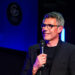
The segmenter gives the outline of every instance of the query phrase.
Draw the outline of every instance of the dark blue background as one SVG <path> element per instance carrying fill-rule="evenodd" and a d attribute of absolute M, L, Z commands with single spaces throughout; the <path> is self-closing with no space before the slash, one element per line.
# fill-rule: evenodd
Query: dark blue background
<path fill-rule="evenodd" d="M 2 47 L 14 49 L 22 51 L 24 51 L 28 50 L 28 48 L 29 46 L 34 44 L 37 43 L 37 31 L 38 17 L 38 1 L 36 0 L 0 0 L 0 47 Z M 12 25 L 8 20 L 7 17 L 7 9 L 9 4 L 13 2 L 17 2 L 19 5 L 21 9 L 22 13 L 22 19 L 21 23 L 17 26 Z"/>

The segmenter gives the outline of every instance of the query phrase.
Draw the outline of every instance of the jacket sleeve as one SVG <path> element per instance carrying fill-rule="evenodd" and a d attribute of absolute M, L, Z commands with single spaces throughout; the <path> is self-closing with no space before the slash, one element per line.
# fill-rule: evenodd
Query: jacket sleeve
<path fill-rule="evenodd" d="M 26 57 L 24 68 L 22 75 L 32 75 L 32 70 L 31 57 L 31 49 L 29 49 L 29 50 Z"/>

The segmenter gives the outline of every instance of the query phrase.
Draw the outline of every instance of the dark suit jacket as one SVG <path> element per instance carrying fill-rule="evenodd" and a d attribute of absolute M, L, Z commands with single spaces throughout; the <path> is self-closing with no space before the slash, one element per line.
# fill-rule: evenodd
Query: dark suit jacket
<path fill-rule="evenodd" d="M 67 43 L 61 42 L 59 45 L 58 52 L 55 57 L 53 62 L 51 70 L 50 75 L 75 75 L 75 45 L 74 45 Z M 32 46 L 29 48 L 29 52 L 27 57 L 27 61 L 26 61 L 24 70 L 23 75 L 31 75 L 31 71 L 34 63 L 38 54 L 39 54 L 40 48 L 39 44 Z"/>

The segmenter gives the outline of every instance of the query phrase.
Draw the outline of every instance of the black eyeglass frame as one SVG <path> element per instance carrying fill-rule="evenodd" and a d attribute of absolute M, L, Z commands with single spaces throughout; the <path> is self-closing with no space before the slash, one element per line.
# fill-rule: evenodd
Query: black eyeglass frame
<path fill-rule="evenodd" d="M 59 27 L 61 25 L 57 25 L 47 24 L 41 24 L 41 28 L 45 27 L 45 26 L 53 28 L 54 27 Z"/>

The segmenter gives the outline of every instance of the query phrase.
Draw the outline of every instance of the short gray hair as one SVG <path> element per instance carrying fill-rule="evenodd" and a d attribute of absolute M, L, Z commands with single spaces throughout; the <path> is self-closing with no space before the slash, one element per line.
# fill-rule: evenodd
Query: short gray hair
<path fill-rule="evenodd" d="M 51 12 L 49 13 L 48 13 L 44 15 L 44 19 L 43 20 L 47 18 L 56 18 L 58 24 L 64 26 L 65 21 L 64 18 L 61 13 L 57 12 Z"/>

